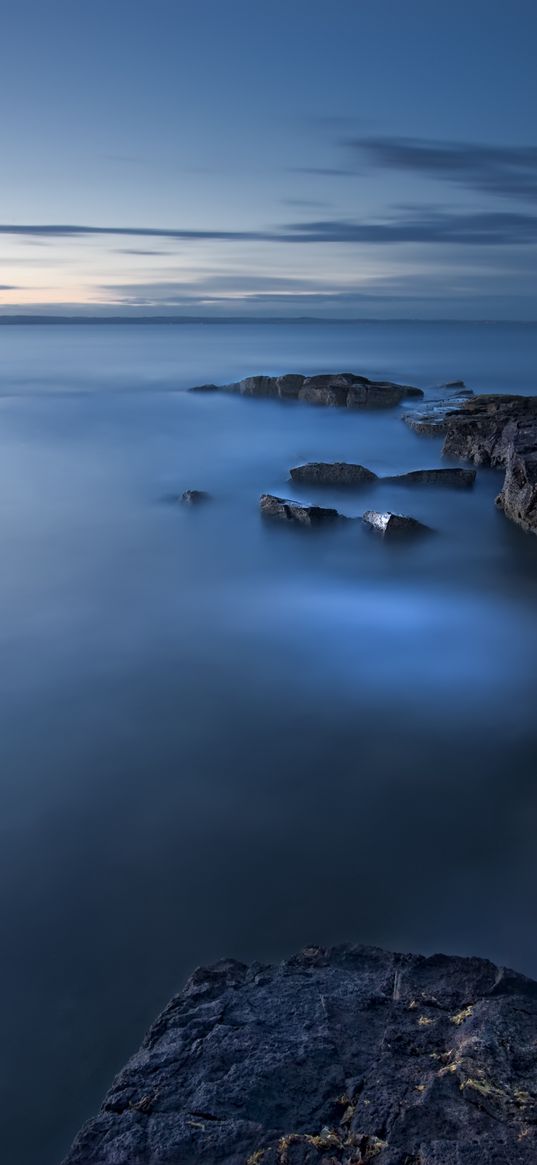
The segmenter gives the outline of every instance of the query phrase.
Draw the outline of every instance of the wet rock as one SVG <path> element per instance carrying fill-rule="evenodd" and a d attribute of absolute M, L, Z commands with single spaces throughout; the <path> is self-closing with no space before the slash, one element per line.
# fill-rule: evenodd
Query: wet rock
<path fill-rule="evenodd" d="M 329 523 L 344 519 L 336 509 L 307 504 L 291 499 L 287 499 L 269 494 L 263 494 L 260 499 L 260 509 L 263 516 L 288 522 L 292 522 L 306 526 L 315 526 L 325 523 Z"/>
<path fill-rule="evenodd" d="M 467 401 L 446 418 L 446 435 L 443 452 L 447 455 L 468 459 L 477 464 L 506 467 L 510 449 L 519 447 L 524 449 L 537 448 L 537 397 L 530 397 L 510 395 L 481 395 Z"/>
<path fill-rule="evenodd" d="M 537 1158 L 537 983 L 481 959 L 394 954 L 367 947 L 344 946 L 331 949 L 309 947 L 280 966 L 247 965 L 229 960 L 195 972 L 154 1023 L 141 1047 L 115 1079 L 96 1117 L 83 1126 L 64 1165 L 313 1165 L 469 1165 L 534 1165 Z"/>
<path fill-rule="evenodd" d="M 503 509 L 505 515 L 524 529 L 529 532 L 537 533 L 537 449 L 531 449 L 527 452 L 513 447 L 508 455 L 505 478 L 502 490 L 497 500 L 497 504 Z"/>
<path fill-rule="evenodd" d="M 464 380 L 456 380 L 445 383 L 444 387 L 448 389 L 465 389 L 466 387 Z"/>
<path fill-rule="evenodd" d="M 460 408 L 469 402 L 465 394 L 445 400 L 436 400 L 427 402 L 422 406 L 406 413 L 403 417 L 404 422 L 414 431 L 420 434 L 435 436 L 445 434 L 447 430 L 448 422 L 451 415 L 457 413 Z"/>
<path fill-rule="evenodd" d="M 411 516 L 389 512 L 391 511 L 379 512 L 370 510 L 363 513 L 363 521 L 382 537 L 403 534 L 415 534 L 427 532 L 430 528 Z"/>
<path fill-rule="evenodd" d="M 189 505 L 195 505 L 209 500 L 210 494 L 206 491 L 195 489 L 186 489 L 181 496 L 181 503 Z"/>
<path fill-rule="evenodd" d="M 370 408 L 392 407 L 406 398 L 422 397 L 424 393 L 420 389 L 387 381 L 372 381 L 365 377 L 345 372 L 307 376 L 292 373 L 274 377 L 263 375 L 250 376 L 221 387 L 223 391 L 232 392 L 245 396 L 278 398 L 283 400 L 294 399 L 313 404 L 331 407 Z M 199 386 L 191 391 L 213 391 L 215 386 Z"/>
<path fill-rule="evenodd" d="M 470 460 L 475 464 L 506 469 L 506 479 L 498 500 L 507 516 L 526 530 L 537 534 L 537 509 L 534 503 L 535 460 L 537 453 L 537 396 L 505 395 L 477 395 L 449 406 L 445 403 L 430 410 L 420 410 L 417 419 L 405 418 L 412 428 L 424 433 L 445 433 L 443 452 L 447 456 Z"/>
<path fill-rule="evenodd" d="M 338 486 L 355 486 L 376 480 L 377 475 L 365 467 L 358 464 L 339 462 L 330 463 L 316 462 L 311 462 L 290 469 L 290 475 L 293 481 L 304 482 L 317 485 Z"/>
<path fill-rule="evenodd" d="M 454 468 L 440 468 L 424 470 L 418 470 L 383 478 L 382 480 L 404 485 L 422 484 L 446 486 L 461 488 L 471 487 L 475 483 L 476 471 L 462 468 Z"/>

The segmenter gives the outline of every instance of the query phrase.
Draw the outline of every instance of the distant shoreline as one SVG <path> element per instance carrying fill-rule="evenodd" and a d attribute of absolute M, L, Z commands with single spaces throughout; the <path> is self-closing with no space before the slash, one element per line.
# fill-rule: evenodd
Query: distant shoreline
<path fill-rule="evenodd" d="M 330 326 L 331 325 L 417 325 L 496 326 L 537 326 L 537 320 L 476 319 L 468 320 L 451 319 L 389 318 L 376 317 L 344 318 L 331 318 L 310 316 L 304 317 L 212 317 L 190 316 L 96 316 L 0 314 L 0 326 L 17 325 L 162 325 L 170 326 L 197 325 L 261 325 L 280 324 L 291 325 L 305 324 Z"/>

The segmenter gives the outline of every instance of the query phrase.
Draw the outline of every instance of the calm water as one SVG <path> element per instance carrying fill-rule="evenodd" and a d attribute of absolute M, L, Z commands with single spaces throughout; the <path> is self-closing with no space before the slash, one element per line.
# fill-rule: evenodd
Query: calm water
<path fill-rule="evenodd" d="M 529 326 L 357 325 L 0 328 L 0 389 L 1 899 L 2 1160 L 8 1165 L 57 1165 L 80 1123 L 95 1110 L 115 1071 L 138 1044 L 145 1028 L 194 965 L 226 955 L 277 960 L 306 942 L 363 941 L 399 948 L 480 953 L 537 975 L 534 908 L 537 885 L 537 813 L 535 695 L 537 647 L 537 541 L 506 522 L 492 504 L 502 478 L 483 470 L 472 492 L 381 486 L 325 498 L 351 515 L 379 505 L 411 512 L 438 532 L 419 544 L 389 547 L 358 526 L 318 533 L 264 525 L 256 501 L 264 489 L 309 497 L 286 483 L 289 466 L 306 459 L 358 459 L 381 474 L 440 464 L 440 442 L 411 434 L 400 412 L 366 414 L 183 393 L 192 382 L 230 380 L 251 372 L 350 370 L 428 385 L 462 376 L 473 389 L 534 392 L 537 386 L 537 329 Z M 209 489 L 215 501 L 191 513 L 168 500 L 188 486 Z"/>

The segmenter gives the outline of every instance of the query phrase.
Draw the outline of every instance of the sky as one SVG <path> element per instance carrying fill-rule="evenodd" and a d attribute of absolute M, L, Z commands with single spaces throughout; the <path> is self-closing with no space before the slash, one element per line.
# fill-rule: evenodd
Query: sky
<path fill-rule="evenodd" d="M 247 317 L 537 319 L 537 0 L 223 0 L 0 0 L 0 71 L 4 96 L 0 133 L 0 314 L 181 315 L 226 318 Z"/>

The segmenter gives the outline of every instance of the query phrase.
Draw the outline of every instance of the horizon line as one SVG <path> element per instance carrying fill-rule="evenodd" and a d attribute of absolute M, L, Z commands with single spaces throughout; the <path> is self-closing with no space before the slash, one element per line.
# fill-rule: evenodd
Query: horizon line
<path fill-rule="evenodd" d="M 188 324 L 267 324 L 274 323 L 291 325 L 301 323 L 324 324 L 405 323 L 436 324 L 440 323 L 473 324 L 515 324 L 533 326 L 537 325 L 537 319 L 522 319 L 487 317 L 464 318 L 448 317 L 421 317 L 417 316 L 399 317 L 374 316 L 340 317 L 318 316 L 244 316 L 134 315 L 45 314 L 33 313 L 0 313 L 0 326 L 14 325 L 103 324 L 109 325 L 120 324 L 166 325 L 170 326 Z"/>

